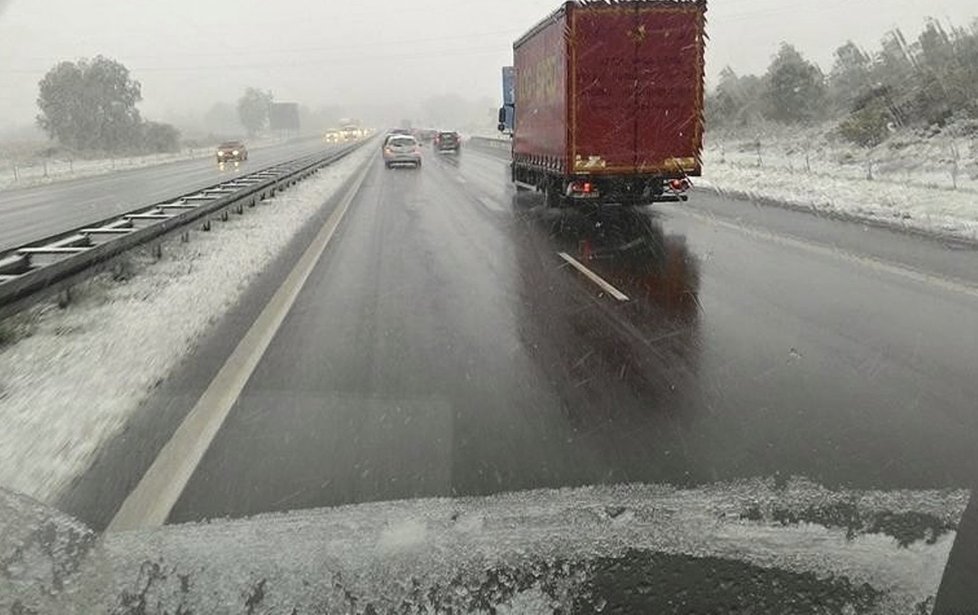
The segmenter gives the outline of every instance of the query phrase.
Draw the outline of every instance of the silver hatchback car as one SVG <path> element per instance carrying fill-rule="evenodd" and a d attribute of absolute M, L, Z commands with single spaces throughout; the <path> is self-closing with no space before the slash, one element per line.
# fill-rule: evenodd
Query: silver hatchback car
<path fill-rule="evenodd" d="M 412 165 L 419 169 L 422 165 L 422 157 L 420 144 L 415 137 L 408 135 L 397 135 L 389 138 L 383 149 L 383 155 L 386 167 L 391 168 L 396 165 Z"/>

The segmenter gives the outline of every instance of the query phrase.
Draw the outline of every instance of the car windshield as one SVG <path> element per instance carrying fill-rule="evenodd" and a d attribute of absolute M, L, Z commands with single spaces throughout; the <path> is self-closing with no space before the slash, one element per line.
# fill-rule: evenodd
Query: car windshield
<path fill-rule="evenodd" d="M 241 613 L 543 613 L 919 615 L 976 611 L 978 597 L 978 127 L 978 3 L 974 0 L 572 0 L 262 1 L 0 0 L 0 615 L 36 613 L 176 614 Z"/>

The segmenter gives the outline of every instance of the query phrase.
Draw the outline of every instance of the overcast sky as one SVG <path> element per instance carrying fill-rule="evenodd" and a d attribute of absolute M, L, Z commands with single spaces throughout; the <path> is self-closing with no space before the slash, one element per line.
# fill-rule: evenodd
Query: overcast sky
<path fill-rule="evenodd" d="M 279 100 L 296 101 L 315 107 L 329 104 L 350 106 L 371 103 L 414 105 L 432 95 L 456 93 L 468 98 L 499 97 L 499 67 L 511 62 L 511 41 L 560 4 L 557 0 L 349 0 L 0 0 L 0 126 L 28 124 L 33 120 L 38 79 L 57 61 L 102 54 L 124 62 L 143 85 L 143 115 L 164 120 L 201 112 L 219 100 L 234 101 L 247 84 L 271 89 Z M 927 15 L 967 26 L 978 16 L 976 0 L 713 0 L 709 9 L 708 73 L 712 78 L 727 64 L 739 72 L 763 72 L 780 41 L 790 41 L 828 71 L 833 50 L 848 38 L 871 48 L 885 31 L 896 26 L 915 36 Z"/>

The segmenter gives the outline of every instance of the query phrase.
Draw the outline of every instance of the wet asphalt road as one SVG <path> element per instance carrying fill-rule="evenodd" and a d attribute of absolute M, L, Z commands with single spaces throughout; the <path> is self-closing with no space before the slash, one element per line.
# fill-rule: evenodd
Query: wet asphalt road
<path fill-rule="evenodd" d="M 220 182 L 257 169 L 332 147 L 316 139 L 306 139 L 251 149 L 248 162 L 218 166 L 211 157 L 175 162 L 20 189 L 0 191 L 0 251 L 12 248 L 67 231 Z"/>
<path fill-rule="evenodd" d="M 428 157 L 423 170 L 385 170 L 378 160 L 350 211 L 170 516 L 171 522 L 412 497 L 486 494 L 530 488 L 639 481 L 689 485 L 748 476 L 805 476 L 822 484 L 868 488 L 970 487 L 975 484 L 978 382 L 978 251 L 929 240 L 696 193 L 690 204 L 588 215 L 543 210 L 534 195 L 513 196 L 502 160 L 470 149 L 458 159 Z M 67 505 L 96 527 L 145 468 L 99 462 L 80 485 L 118 485 L 100 496 L 101 513 Z M 578 259 L 629 298 L 619 302 L 568 265 L 561 252 Z M 206 374 L 221 356 L 204 344 L 187 369 Z M 116 448 L 154 448 L 135 429 Z M 195 399 L 190 385 L 167 402 L 188 407 Z"/>

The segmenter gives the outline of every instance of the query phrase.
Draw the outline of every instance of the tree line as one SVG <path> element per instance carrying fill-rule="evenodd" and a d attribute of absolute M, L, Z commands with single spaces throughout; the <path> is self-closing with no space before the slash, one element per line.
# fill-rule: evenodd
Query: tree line
<path fill-rule="evenodd" d="M 907 39 L 899 29 L 884 34 L 878 49 L 866 51 L 850 40 L 835 50 L 833 66 L 827 75 L 789 43 L 783 43 L 764 76 L 738 75 L 729 66 L 721 72 L 717 86 L 707 97 L 707 121 L 710 128 L 732 128 L 750 126 L 762 120 L 793 124 L 838 120 L 838 136 L 866 148 L 878 145 L 897 129 L 943 127 L 956 120 L 978 120 L 978 20 L 968 28 L 947 27 L 930 18 L 916 40 Z"/>
<path fill-rule="evenodd" d="M 39 83 L 37 125 L 64 148 L 80 153 L 136 154 L 172 152 L 180 149 L 180 131 L 170 124 L 145 120 L 136 106 L 142 99 L 142 86 L 122 63 L 100 55 L 94 58 L 60 62 L 48 71 Z M 238 101 L 236 109 L 239 123 L 251 137 L 267 127 L 273 97 L 272 92 L 249 87 Z"/>

